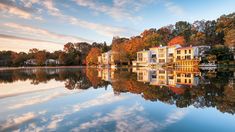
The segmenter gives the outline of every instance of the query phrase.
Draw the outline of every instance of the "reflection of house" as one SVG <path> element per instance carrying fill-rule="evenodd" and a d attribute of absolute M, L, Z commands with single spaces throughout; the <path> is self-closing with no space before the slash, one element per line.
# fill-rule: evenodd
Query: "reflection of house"
<path fill-rule="evenodd" d="M 102 80 L 112 82 L 114 79 L 114 70 L 106 68 L 101 68 L 103 69 L 98 69 L 98 78 L 99 76 Z"/>
<path fill-rule="evenodd" d="M 191 47 L 193 46 L 186 47 L 182 47 L 178 44 L 174 44 L 176 45 L 162 46 L 160 46 L 151 48 L 148 50 L 137 52 L 137 61 L 133 61 L 133 65 L 136 66 L 147 66 L 154 65 L 171 64 L 175 64 L 175 66 L 193 66 L 198 65 L 199 61 L 200 61 L 200 57 L 203 57 L 205 53 L 205 51 L 209 49 L 211 47 L 207 46 L 199 46 Z"/>
<path fill-rule="evenodd" d="M 98 63 L 101 65 L 105 65 L 105 66 L 109 65 L 113 65 L 114 63 L 113 52 L 111 51 L 107 51 L 109 52 L 102 53 L 101 56 L 98 56 Z"/>
<path fill-rule="evenodd" d="M 141 69 L 136 69 L 135 71 L 137 74 L 137 81 L 144 82 L 146 83 L 147 82 L 151 85 L 162 86 L 166 86 L 173 90 L 177 91 L 177 88 L 180 88 L 190 87 L 194 85 L 195 86 L 199 84 L 199 77 L 196 75 L 200 75 L 200 72 L 198 71 L 190 71 L 188 70 L 184 71 L 180 70 L 168 71 L 162 69 L 158 70 L 154 69 L 149 69 L 139 68 Z M 180 93 L 185 90 L 180 90 L 178 89 L 179 94 Z"/>

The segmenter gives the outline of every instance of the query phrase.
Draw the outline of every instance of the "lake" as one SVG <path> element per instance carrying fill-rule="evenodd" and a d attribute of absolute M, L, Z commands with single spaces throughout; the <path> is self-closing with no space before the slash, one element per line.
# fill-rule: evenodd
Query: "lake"
<path fill-rule="evenodd" d="M 143 132 L 162 131 L 216 131 L 231 132 L 235 130 L 235 69 L 221 69 L 201 70 L 193 68 L 163 69 L 139 68 L 120 69 L 96 68 L 28 68 L 20 69 L 0 70 L 0 131 L 98 131 L 139 131 Z"/>

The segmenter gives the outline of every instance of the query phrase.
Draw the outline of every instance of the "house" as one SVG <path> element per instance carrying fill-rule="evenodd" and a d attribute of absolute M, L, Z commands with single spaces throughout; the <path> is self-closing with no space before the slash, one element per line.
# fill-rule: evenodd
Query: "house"
<path fill-rule="evenodd" d="M 150 48 L 149 50 L 145 50 L 137 52 L 137 60 L 135 61 L 133 61 L 133 66 L 143 66 L 158 65 L 162 65 L 168 63 L 172 63 L 174 60 L 174 55 L 175 49 L 182 47 L 178 44 L 174 44 L 176 45 L 164 46 L 159 46 Z"/>
<path fill-rule="evenodd" d="M 53 59 L 48 59 L 45 61 L 45 65 L 59 65 L 60 64 L 59 60 Z"/>
<path fill-rule="evenodd" d="M 115 54 L 111 51 L 107 51 L 109 52 L 102 53 L 101 56 L 98 56 L 98 63 L 102 66 L 107 66 L 114 65 L 114 58 L 113 54 Z"/>
<path fill-rule="evenodd" d="M 23 62 L 25 63 L 23 64 L 28 65 L 37 65 L 36 59 L 29 59 Z"/>
<path fill-rule="evenodd" d="M 150 57 L 151 53 L 149 52 L 152 52 L 148 50 L 145 50 L 137 52 L 137 61 L 134 61 L 132 62 L 134 66 L 148 66 L 150 62 Z"/>

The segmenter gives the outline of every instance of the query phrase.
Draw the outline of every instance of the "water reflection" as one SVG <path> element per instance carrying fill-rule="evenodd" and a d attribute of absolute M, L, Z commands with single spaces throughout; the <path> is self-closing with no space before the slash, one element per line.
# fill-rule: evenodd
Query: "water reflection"
<path fill-rule="evenodd" d="M 73 68 L 38 68 L 34 69 L 0 70 L 0 105 L 3 106 L 0 112 L 2 116 L 0 119 L 0 131 L 9 131 L 13 130 L 30 131 L 43 131 L 47 130 L 74 131 L 101 131 L 105 130 L 130 131 L 152 131 L 164 129 L 165 130 L 171 130 L 171 126 L 180 122 L 186 125 L 190 118 L 184 118 L 192 112 L 191 108 L 202 108 L 208 112 L 206 118 L 209 114 L 211 119 L 216 117 L 211 115 L 214 113 L 219 116 L 215 111 L 211 112 L 210 108 L 216 109 L 220 113 L 226 113 L 232 118 L 235 111 L 235 89 L 234 85 L 235 73 L 233 69 L 200 71 L 200 70 L 191 68 L 177 69 L 157 69 L 145 68 L 119 69 Z M 218 121 L 216 130 L 224 130 L 224 126 Z M 205 115 L 205 113 L 195 114 L 190 115 L 195 118 L 200 115 Z M 206 120 L 199 120 L 204 121 L 205 125 L 212 125 Z M 234 123 L 230 120 L 226 120 L 227 122 Z M 220 115 L 223 119 L 225 115 Z M 200 124 L 190 127 L 200 126 Z M 196 130 L 201 130 L 200 127 Z"/>

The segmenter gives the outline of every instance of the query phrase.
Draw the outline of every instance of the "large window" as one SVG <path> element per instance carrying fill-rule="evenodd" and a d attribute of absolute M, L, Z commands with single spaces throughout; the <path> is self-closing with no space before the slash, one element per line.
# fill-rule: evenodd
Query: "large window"
<path fill-rule="evenodd" d="M 189 56 L 188 54 L 186 57 L 187 60 L 190 60 L 191 58 L 190 54 Z"/>
<path fill-rule="evenodd" d="M 152 54 L 151 57 L 152 58 L 156 58 L 156 54 Z"/>
<path fill-rule="evenodd" d="M 138 53 L 138 61 L 143 61 L 143 54 L 142 53 Z"/>
<path fill-rule="evenodd" d="M 181 54 L 181 51 L 179 50 L 177 50 L 177 54 Z"/>
<path fill-rule="evenodd" d="M 138 78 L 138 80 L 143 80 L 143 74 L 144 73 L 140 72 Z"/>
<path fill-rule="evenodd" d="M 177 60 L 180 60 L 182 58 L 179 56 L 177 56 Z"/>

